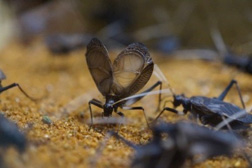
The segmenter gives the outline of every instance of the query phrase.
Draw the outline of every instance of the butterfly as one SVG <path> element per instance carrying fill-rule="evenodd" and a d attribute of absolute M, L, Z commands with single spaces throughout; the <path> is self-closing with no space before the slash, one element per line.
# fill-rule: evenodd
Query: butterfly
<path fill-rule="evenodd" d="M 103 116 L 108 117 L 114 112 L 121 116 L 125 116 L 123 113 L 118 111 L 118 107 L 123 109 L 134 110 L 142 110 L 146 119 L 143 107 L 127 107 L 130 105 L 141 99 L 145 95 L 134 98 L 127 99 L 127 97 L 131 96 L 135 94 L 146 85 L 150 78 L 152 74 L 154 68 L 154 64 L 146 46 L 141 43 L 133 43 L 126 47 L 115 59 L 112 63 L 109 57 L 107 49 L 99 39 L 93 38 L 87 46 L 86 56 L 86 60 L 88 68 L 95 83 L 97 87 L 100 92 L 105 98 L 105 105 L 100 101 L 96 99 L 89 100 L 89 107 L 91 118 L 91 124 L 93 124 L 93 117 L 91 105 L 93 105 L 103 109 Z M 159 81 L 148 89 L 141 93 L 148 93 L 159 85 L 161 90 L 162 83 Z"/>

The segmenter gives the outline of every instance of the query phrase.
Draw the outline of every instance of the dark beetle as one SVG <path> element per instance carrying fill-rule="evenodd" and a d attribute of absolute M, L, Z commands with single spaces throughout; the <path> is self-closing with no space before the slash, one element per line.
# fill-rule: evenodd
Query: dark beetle
<path fill-rule="evenodd" d="M 220 56 L 222 57 L 222 62 L 225 64 L 232 66 L 234 66 L 250 74 L 252 74 L 252 57 L 246 56 L 239 56 L 235 54 L 231 51 L 228 48 L 225 44 L 225 43 L 219 30 L 215 28 L 211 30 L 211 36 L 218 51 Z"/>
<path fill-rule="evenodd" d="M 227 52 L 229 53 L 226 53 L 224 57 L 223 62 L 228 65 L 234 66 L 250 74 L 252 74 L 252 57 L 246 56 L 237 56 L 231 52 Z"/>
<path fill-rule="evenodd" d="M 26 139 L 25 135 L 21 132 L 19 130 L 15 123 L 12 122 L 5 118 L 4 115 L 0 114 L 0 146 L 4 148 L 11 146 L 15 146 L 20 152 L 24 151 L 24 150 L 26 146 Z"/>
<path fill-rule="evenodd" d="M 111 116 L 113 111 L 119 115 L 123 117 L 123 113 L 118 111 L 118 107 L 131 110 L 140 110 L 144 111 L 143 107 L 125 107 L 134 103 L 142 98 L 143 96 L 123 101 L 119 101 L 122 99 L 132 95 L 138 92 L 149 80 L 152 74 L 153 70 L 154 64 L 150 55 L 147 48 L 143 44 L 139 43 L 133 43 L 131 44 L 119 54 L 112 64 L 109 58 L 107 50 L 100 40 L 95 38 L 90 41 L 87 47 L 86 58 L 87 64 L 90 72 L 95 82 L 98 89 L 105 98 L 106 100 L 105 104 L 95 99 L 89 100 L 89 106 L 91 118 L 91 125 L 93 122 L 93 118 L 92 113 L 91 104 L 103 109 L 103 116 L 107 117 Z M 144 93 L 149 92 L 158 86 L 162 87 L 162 83 L 159 81 L 148 89 L 143 92 Z M 159 104 L 160 102 L 161 94 L 159 94 Z"/>
<path fill-rule="evenodd" d="M 189 159 L 192 161 L 203 161 L 203 160 L 222 155 L 230 156 L 236 148 L 244 146 L 241 140 L 233 134 L 220 131 L 216 132 L 208 128 L 197 125 L 192 123 L 184 122 L 180 122 L 175 124 L 167 123 L 162 123 L 156 126 L 152 129 L 153 137 L 150 142 L 144 145 L 135 145 L 128 141 L 123 138 L 116 133 L 112 132 L 111 134 L 117 138 L 121 139 L 125 143 L 129 146 L 135 149 L 135 154 L 132 162 L 131 167 L 136 168 L 165 168 L 174 167 L 178 168 L 184 165 L 187 159 Z M 163 138 L 165 134 L 167 138 Z M 193 158 L 197 155 L 197 159 Z"/>
<path fill-rule="evenodd" d="M 2 84 L 2 80 L 6 79 L 6 76 L 2 70 L 0 68 L 0 94 L 5 91 L 14 87 L 18 87 L 21 92 L 27 97 L 33 101 L 37 101 L 41 99 L 42 98 L 37 99 L 30 96 L 24 91 L 18 83 L 13 83 L 7 86 L 3 87 Z"/>
<path fill-rule="evenodd" d="M 210 98 L 202 96 L 194 96 L 190 98 L 185 97 L 183 94 L 179 95 L 173 94 L 173 105 L 175 108 L 181 105 L 183 106 L 183 112 L 186 113 L 189 111 L 193 114 L 194 117 L 199 117 L 199 118 L 203 124 L 208 124 L 212 126 L 215 126 L 226 118 L 228 118 L 235 114 L 239 112 L 244 111 L 245 107 L 245 105 L 242 98 L 240 89 L 238 84 L 236 80 L 231 80 L 231 81 L 224 91 L 216 98 Z M 241 102 L 243 106 L 243 109 L 233 104 L 226 102 L 223 101 L 228 92 L 231 88 L 235 83 L 238 91 Z M 247 128 L 252 122 L 252 115 L 248 113 L 245 114 L 245 115 L 230 122 L 230 126 L 235 129 Z M 156 118 L 157 120 L 164 111 L 168 111 L 176 113 L 180 113 L 175 109 L 167 107 L 165 107 Z"/>
<path fill-rule="evenodd" d="M 215 44 L 215 50 L 211 49 L 184 49 L 178 50 L 175 48 L 169 53 L 167 51 L 169 58 L 184 59 L 199 59 L 207 61 L 219 61 L 226 65 L 235 67 L 247 73 L 252 74 L 252 55 L 239 55 L 230 50 L 225 44 L 223 40 L 219 31 L 217 30 L 212 30 L 212 38 Z M 173 45 L 171 41 L 171 46 L 173 46 Z M 162 48 L 160 48 L 160 51 L 162 51 Z M 176 45 L 174 45 L 174 47 L 176 47 Z"/>
<path fill-rule="evenodd" d="M 91 35 L 81 34 L 70 34 L 72 35 L 66 34 L 51 34 L 53 35 L 48 35 L 45 39 L 45 43 L 47 47 L 52 53 L 57 54 L 66 54 L 74 50 L 79 49 L 87 45 L 91 38 Z"/>

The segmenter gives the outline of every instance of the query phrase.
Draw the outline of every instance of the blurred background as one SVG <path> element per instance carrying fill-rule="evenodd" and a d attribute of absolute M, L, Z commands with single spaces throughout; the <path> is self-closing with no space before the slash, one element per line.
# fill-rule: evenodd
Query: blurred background
<path fill-rule="evenodd" d="M 84 56 L 86 46 L 93 37 L 99 38 L 109 50 L 110 56 L 115 56 L 126 46 L 133 42 L 142 42 L 148 47 L 155 62 L 164 74 L 163 81 L 169 82 L 177 94 L 184 93 L 188 96 L 202 95 L 212 97 L 217 97 L 234 77 L 239 82 L 245 104 L 251 109 L 252 101 L 251 75 L 252 71 L 252 0 L 179 0 L 107 0 L 99 1 L 77 0 L 0 0 L 0 69 L 6 74 L 7 80 L 3 82 L 3 87 L 14 82 L 19 83 L 30 95 L 38 98 L 48 93 L 48 97 L 40 103 L 33 103 L 27 99 L 18 91 L 9 91 L 1 94 L 0 109 L 8 118 L 16 122 L 23 131 L 27 130 L 28 147 L 22 158 L 15 154 L 6 152 L 0 149 L 4 155 L 0 156 L 0 168 L 2 159 L 10 168 L 29 168 L 38 165 L 42 167 L 84 167 L 88 167 L 90 159 L 95 156 L 99 145 L 103 138 L 100 133 L 90 130 L 88 124 L 90 120 L 88 101 L 94 98 L 104 101 L 88 71 Z M 125 118 L 136 122 L 136 124 L 122 126 L 121 130 L 123 137 L 137 144 L 144 144 L 148 142 L 151 135 L 146 130 L 145 119 L 141 112 L 132 112 L 125 110 Z M 100 167 L 124 167 L 130 163 L 129 156 L 133 151 L 125 146 L 122 149 L 114 138 L 101 158 Z M 222 157 L 209 162 L 203 167 L 248 167 L 243 158 L 227 159 Z M 147 116 L 154 119 L 157 102 L 152 100 L 159 97 L 152 94 L 136 104 L 145 107 Z M 241 102 L 234 87 L 225 100 L 236 104 L 241 107 Z M 175 121 L 188 118 L 184 116 L 167 113 L 163 116 L 166 121 Z M 153 78 L 146 84 L 146 89 L 154 84 L 157 80 L 159 70 L 155 67 Z M 242 73 L 235 68 L 228 68 L 224 64 L 235 65 L 247 73 Z M 94 116 L 101 116 L 101 109 L 94 109 Z M 170 59 L 179 57 L 187 59 L 182 60 Z M 169 94 L 164 94 L 164 98 L 171 98 Z M 211 60 L 211 63 L 196 58 Z M 164 84 L 162 88 L 168 88 Z M 105 127 L 105 131 L 111 127 Z M 248 139 L 252 139 L 251 133 Z M 252 143 L 249 148 L 251 152 Z"/>
<path fill-rule="evenodd" d="M 178 1 L 174 0 L 142 0 L 136 1 L 130 0 L 126 1 L 120 0 L 92 1 L 70 0 L 0 0 L 0 49 L 12 41 L 18 41 L 27 46 L 35 39 L 41 39 L 48 49 L 54 53 L 67 53 L 73 50 L 86 46 L 90 39 L 95 36 L 102 40 L 110 48 L 123 47 L 134 41 L 138 41 L 144 43 L 150 48 L 159 52 L 168 54 L 178 49 L 189 48 L 209 48 L 213 49 L 215 47 L 210 33 L 213 28 L 217 28 L 220 32 L 226 44 L 233 50 L 238 53 L 249 55 L 252 53 L 252 0 L 234 1 L 227 0 L 217 1 L 211 1 L 205 0 L 201 1 L 193 0 L 189 1 L 185 0 Z"/>

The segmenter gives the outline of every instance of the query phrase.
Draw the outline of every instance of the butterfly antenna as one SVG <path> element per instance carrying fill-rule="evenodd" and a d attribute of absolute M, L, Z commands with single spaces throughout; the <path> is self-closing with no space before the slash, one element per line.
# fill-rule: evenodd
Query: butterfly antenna
<path fill-rule="evenodd" d="M 170 89 L 164 89 L 160 91 L 159 90 L 157 91 L 153 91 L 145 93 L 142 93 L 127 97 L 119 100 L 114 103 L 113 105 L 115 105 L 121 102 L 132 99 L 145 96 L 146 95 L 153 95 L 160 94 L 160 92 L 163 93 L 172 93 Z"/>
<path fill-rule="evenodd" d="M 173 96 L 175 95 L 175 94 L 170 84 L 165 76 L 157 64 L 154 64 L 154 75 L 161 81 L 165 83 L 163 84 L 166 84 L 170 90 Z"/>

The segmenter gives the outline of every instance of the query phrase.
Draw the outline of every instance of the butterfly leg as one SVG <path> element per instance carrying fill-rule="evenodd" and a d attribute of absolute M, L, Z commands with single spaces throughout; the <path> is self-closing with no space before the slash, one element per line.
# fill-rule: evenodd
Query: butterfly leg
<path fill-rule="evenodd" d="M 116 110 L 115 113 L 116 113 L 123 118 L 124 118 L 124 114 L 121 112 Z M 117 132 L 119 132 L 121 127 L 121 124 L 123 123 L 120 122 Z"/>
<path fill-rule="evenodd" d="M 93 99 L 89 101 L 89 108 L 91 120 L 90 130 L 93 125 L 93 115 L 91 105 L 94 105 L 95 106 L 103 109 L 102 101 L 101 103 L 100 101 L 96 99 Z"/>
<path fill-rule="evenodd" d="M 138 101 L 142 99 L 142 98 L 148 94 L 148 92 L 152 91 L 154 89 L 159 86 L 159 93 L 158 106 L 157 111 L 160 110 L 161 97 L 162 83 L 161 81 L 157 81 L 154 85 L 142 92 L 139 94 L 143 94 L 143 96 L 141 96 L 128 100 L 125 104 L 126 104 L 129 106 L 129 105 L 133 104 Z M 129 103 L 127 104 L 127 103 L 127 102 L 131 102 Z"/>
<path fill-rule="evenodd" d="M 142 110 L 144 116 L 148 127 L 149 127 L 149 125 L 145 111 L 143 107 L 139 106 L 140 107 L 123 107 L 123 109 L 130 110 Z"/>

